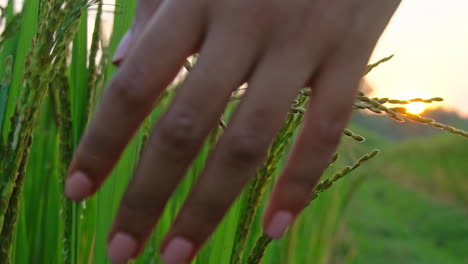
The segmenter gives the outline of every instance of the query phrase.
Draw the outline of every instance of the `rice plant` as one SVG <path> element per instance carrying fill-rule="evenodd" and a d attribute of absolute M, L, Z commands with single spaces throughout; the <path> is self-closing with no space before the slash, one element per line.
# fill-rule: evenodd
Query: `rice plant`
<path fill-rule="evenodd" d="M 14 12 L 17 1 L 10 0 L 1 8 L 0 24 L 3 30 L 0 38 L 0 263 L 108 263 L 105 246 L 107 233 L 121 195 L 127 184 L 151 127 L 165 111 L 183 78 L 173 83 L 168 89 L 126 150 L 110 178 L 96 196 L 80 204 L 73 204 L 65 198 L 63 192 L 64 177 L 73 152 L 107 82 L 115 70 L 109 59 L 122 35 L 130 27 L 135 7 L 135 1 L 117 0 L 111 37 L 109 41 L 102 30 L 103 0 L 25 0 L 18 13 Z M 274 242 L 262 234 L 260 226 L 260 213 L 274 181 L 300 125 L 311 90 L 305 87 L 299 94 L 281 131 L 271 146 L 267 159 L 259 169 L 256 176 L 232 207 L 217 230 L 192 263 L 326 263 L 333 249 L 331 241 L 348 196 L 342 194 L 351 192 L 352 178 L 340 184 L 335 183 L 378 154 L 376 150 L 353 161 L 347 153 L 334 156 L 329 169 L 311 195 L 311 204 L 298 219 L 283 240 Z M 207 141 L 171 200 L 143 253 L 134 263 L 161 263 L 157 251 L 160 242 L 201 170 L 210 151 L 223 131 L 224 120 L 220 120 L 220 125 Z M 407 113 L 404 108 L 391 106 L 411 102 L 439 102 L 442 98 L 416 99 L 406 101 L 384 98 L 370 98 L 361 92 L 356 95 L 355 109 L 385 114 L 399 122 L 407 120 L 423 123 L 468 138 L 467 132 L 439 123 L 434 120 Z M 343 144 L 350 149 L 353 144 L 364 142 L 364 137 L 345 129 Z M 225 114 L 226 120 L 242 95 L 240 88 L 233 95 Z M 366 74 L 391 57 L 368 66 Z M 87 24 L 91 8 L 95 14 L 95 20 Z M 186 69 L 190 70 L 191 66 L 187 61 Z"/>

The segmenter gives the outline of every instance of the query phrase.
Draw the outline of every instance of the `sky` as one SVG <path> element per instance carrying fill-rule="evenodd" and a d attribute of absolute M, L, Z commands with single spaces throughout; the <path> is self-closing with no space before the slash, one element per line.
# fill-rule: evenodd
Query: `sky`
<path fill-rule="evenodd" d="M 407 99 L 411 97 L 442 97 L 446 100 L 441 106 L 457 110 L 461 114 L 468 117 L 468 0 L 404 0 L 381 38 L 372 56 L 371 61 L 376 61 L 384 57 L 395 54 L 392 60 L 380 66 L 368 75 L 367 79 L 375 90 L 373 95 L 381 97 L 390 97 L 398 99 Z"/>

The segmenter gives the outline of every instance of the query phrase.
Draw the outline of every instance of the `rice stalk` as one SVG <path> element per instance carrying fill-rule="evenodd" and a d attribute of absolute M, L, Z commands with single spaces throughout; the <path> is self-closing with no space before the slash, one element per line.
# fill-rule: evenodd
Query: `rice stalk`
<path fill-rule="evenodd" d="M 101 52 L 101 56 L 99 62 L 97 64 L 97 68 L 96 72 L 97 72 L 96 78 L 94 84 L 94 90 L 92 88 L 89 100 L 89 104 L 95 106 L 97 105 L 98 101 L 102 94 L 105 86 L 105 82 L 107 79 L 107 72 L 106 68 L 107 68 L 109 64 L 110 54 L 108 44 L 101 36 L 100 40 Z M 102 30 L 101 33 L 102 36 Z"/>
<path fill-rule="evenodd" d="M 2 131 L 3 127 L 3 119 L 5 112 L 7 104 L 8 96 L 8 89 L 11 83 L 12 75 L 12 70 L 13 60 L 12 56 L 8 56 L 5 60 L 5 72 L 3 78 L 3 79 L 0 83 L 0 131 Z M 2 150 L 4 149 L 3 146 L 3 139 L 0 135 L 0 145 Z"/>
<path fill-rule="evenodd" d="M 405 113 L 401 113 L 404 118 L 408 120 L 428 125 L 448 132 L 453 134 L 462 136 L 463 137 L 468 138 L 468 132 L 454 127 L 449 125 L 444 124 L 437 122 L 433 119 L 424 117 L 406 112 Z"/>
<path fill-rule="evenodd" d="M 330 160 L 328 167 L 330 167 L 338 160 L 339 156 L 339 154 L 337 153 L 335 153 Z"/>
<path fill-rule="evenodd" d="M 365 138 L 363 136 L 356 134 L 350 130 L 349 129 L 345 129 L 343 133 L 345 136 L 349 137 L 358 142 L 361 143 L 365 141 Z"/>
<path fill-rule="evenodd" d="M 391 55 L 378 61 L 376 63 L 370 64 L 366 67 L 366 69 L 364 73 L 364 76 L 368 74 L 377 67 L 386 62 L 390 61 L 394 56 L 395 55 Z"/>
<path fill-rule="evenodd" d="M 13 194 L 21 195 L 22 185 L 17 183 L 21 172 L 22 165 L 27 159 L 32 140 L 32 132 L 37 122 L 38 113 L 50 85 L 50 81 L 56 76 L 56 62 L 68 47 L 76 32 L 82 10 L 87 6 L 87 2 L 82 0 L 71 0 L 64 2 L 47 0 L 40 3 L 39 28 L 34 39 L 28 62 L 25 66 L 26 68 L 24 81 L 14 115 L 11 119 L 12 127 L 8 137 L 8 143 L 6 147 L 6 157 L 0 161 L 0 169 L 4 178 L 0 185 L 0 216 L 2 220 L 0 224 L 1 233 L 4 233 L 4 223 L 16 222 L 9 218 L 8 211 L 16 211 L 18 207 L 9 207 Z M 4 257 L 9 260 L 9 253 Z"/>
<path fill-rule="evenodd" d="M 257 240 L 254 247 L 251 252 L 246 263 L 249 264 L 255 264 L 260 263 L 260 262 L 263 258 L 265 251 L 268 246 L 273 240 L 269 237 L 263 234 Z"/>
<path fill-rule="evenodd" d="M 355 109 L 366 109 L 378 114 L 383 112 L 395 120 L 399 122 L 403 122 L 406 120 L 417 122 L 422 124 L 426 124 L 439 129 L 444 130 L 450 133 L 462 136 L 468 139 L 468 132 L 453 127 L 448 125 L 442 124 L 437 122 L 433 119 L 424 117 L 407 112 L 406 108 L 402 107 L 390 107 L 385 106 L 385 103 L 396 104 L 400 104 L 404 105 L 413 102 L 431 103 L 436 102 L 442 102 L 444 98 L 436 97 L 428 99 L 417 98 L 408 100 L 402 100 L 383 98 L 369 98 L 362 93 L 356 97 L 357 100 L 354 105 Z"/>
<path fill-rule="evenodd" d="M 440 102 L 444 101 L 444 99 L 440 97 L 436 97 L 428 99 L 416 98 L 407 100 L 403 100 L 384 98 L 379 98 L 375 97 L 377 98 L 372 98 L 372 99 L 377 101 L 381 104 L 387 103 L 394 104 L 399 104 L 403 105 L 417 102 L 426 103 Z"/>
<path fill-rule="evenodd" d="M 250 233 L 254 218 L 260 205 L 260 201 L 265 191 L 266 187 L 271 180 L 275 171 L 278 168 L 280 159 L 283 157 L 286 146 L 290 143 L 293 134 L 300 125 L 302 120 L 302 115 L 298 115 L 294 113 L 290 113 L 287 118 L 285 124 L 271 146 L 266 160 L 258 171 L 252 183 L 250 183 L 247 190 L 246 203 L 241 212 L 240 221 L 237 227 L 234 242 L 234 246 L 231 255 L 231 264 L 238 264 L 242 262 L 243 253 L 245 249 L 247 239 Z M 295 105 L 291 109 L 300 109 L 306 104 L 308 97 L 309 90 L 303 90 L 300 94 Z"/>
<path fill-rule="evenodd" d="M 62 183 L 63 189 L 68 167 L 67 166 L 71 161 L 73 153 L 73 127 L 71 115 L 70 92 L 68 82 L 68 78 L 66 74 L 67 67 L 66 63 L 66 59 L 61 59 L 57 61 L 56 66 L 57 71 L 56 76 L 50 86 L 51 90 L 52 103 L 55 114 L 57 126 L 57 132 L 59 140 L 59 161 L 57 170 L 62 177 Z M 63 259 L 64 263 L 69 263 L 69 255 L 72 250 L 72 245 L 71 241 L 72 237 L 72 231 L 73 221 L 72 217 L 73 203 L 67 199 L 64 195 L 61 196 L 62 206 L 61 212 L 65 223 L 65 228 L 63 232 Z"/>
<path fill-rule="evenodd" d="M 88 93 L 89 97 L 86 105 L 88 121 L 90 119 L 96 99 L 97 95 L 97 91 L 98 81 L 97 83 L 98 75 L 98 65 L 96 60 L 97 54 L 99 48 L 101 32 L 101 20 L 103 3 L 102 0 L 97 0 L 98 7 L 95 20 L 94 27 L 94 31 L 92 37 L 91 47 L 89 53 L 90 53 L 88 62 L 88 80 L 87 84 L 88 88 Z"/>
<path fill-rule="evenodd" d="M 22 196 L 22 188 L 24 181 L 28 160 L 28 155 L 26 154 L 20 164 L 13 192 L 9 201 L 8 207 L 4 217 L 3 223 L 3 227 L 1 231 L 0 238 L 0 263 L 5 264 L 11 264 L 11 252 L 13 243 L 15 227 L 18 219 L 19 213 L 20 207 L 19 209 L 20 200 Z M 29 152 L 30 147 L 32 143 L 31 138 L 29 144 L 27 148 L 26 152 Z"/>
<path fill-rule="evenodd" d="M 333 184 L 359 167 L 368 161 L 376 156 L 380 152 L 377 150 L 376 150 L 364 155 L 355 163 L 351 166 L 346 167 L 329 178 L 322 181 L 315 187 L 311 194 L 311 199 L 309 204 L 319 196 L 319 194 L 331 188 Z M 257 240 L 254 247 L 250 253 L 246 263 L 251 264 L 258 264 L 262 260 L 265 251 L 268 246 L 273 240 L 264 234 L 262 234 Z"/>
<path fill-rule="evenodd" d="M 379 150 L 375 150 L 363 156 L 355 163 L 351 166 L 348 166 L 344 168 L 340 171 L 336 173 L 332 176 L 331 177 L 324 180 L 317 184 L 312 193 L 310 202 L 309 203 L 316 199 L 319 195 L 321 193 L 327 190 L 333 186 L 333 184 L 356 169 L 361 166 L 368 161 L 373 158 L 378 154 L 381 152 Z"/>

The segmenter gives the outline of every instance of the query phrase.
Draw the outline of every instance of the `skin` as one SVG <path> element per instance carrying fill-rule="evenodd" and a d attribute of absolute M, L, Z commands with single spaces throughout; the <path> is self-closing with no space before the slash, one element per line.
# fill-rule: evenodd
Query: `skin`
<path fill-rule="evenodd" d="M 269 146 L 281 126 L 298 91 L 306 85 L 312 87 L 312 95 L 298 140 L 277 182 L 264 215 L 263 227 L 267 234 L 274 215 L 279 212 L 286 212 L 295 218 L 307 204 L 311 193 L 336 148 L 349 117 L 356 92 L 363 72 L 376 43 L 399 4 L 399 0 L 271 0 L 267 1 L 237 0 L 140 0 L 131 33 L 130 44 L 123 57 L 115 61 L 121 66 L 104 94 L 97 111 L 81 140 L 70 167 L 69 176 L 80 172 L 86 176 L 88 189 L 68 179 L 67 194 L 74 200 L 85 199 L 97 191 L 111 171 L 128 143 L 163 91 L 174 78 L 187 57 L 195 53 L 200 54 L 197 64 L 178 92 L 168 111 L 154 127 L 132 179 L 123 197 L 109 236 L 109 242 L 118 232 L 130 236 L 137 247 L 128 258 L 138 255 L 162 213 L 165 205 L 210 131 L 215 127 L 232 91 L 244 82 L 248 82 L 249 87 L 227 128 L 211 154 L 202 173 L 161 245 L 162 254 L 172 239 L 181 238 L 190 243 L 190 258 L 194 256 L 222 219 L 226 212 L 265 158 Z M 125 260 L 127 256 L 112 259 L 116 263 Z M 81 189 L 72 195 L 69 188 Z"/>

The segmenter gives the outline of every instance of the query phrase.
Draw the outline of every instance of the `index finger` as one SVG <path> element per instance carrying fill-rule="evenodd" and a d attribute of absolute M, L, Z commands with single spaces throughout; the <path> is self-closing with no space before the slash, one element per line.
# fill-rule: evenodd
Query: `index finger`
<path fill-rule="evenodd" d="M 202 25 L 201 17 L 198 13 L 199 7 L 195 5 L 191 6 L 192 1 L 165 1 L 156 14 L 149 22 L 145 30 L 129 53 L 120 70 L 110 83 L 104 94 L 98 109 L 83 136 L 70 166 L 69 173 L 65 188 L 66 195 L 73 200 L 81 200 L 94 193 L 103 182 L 118 160 L 124 149 L 144 119 L 150 112 L 159 95 L 176 76 L 186 58 L 192 54 L 200 40 Z"/>

